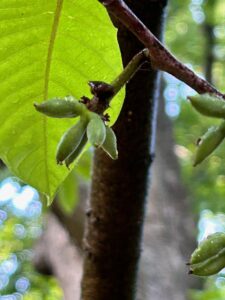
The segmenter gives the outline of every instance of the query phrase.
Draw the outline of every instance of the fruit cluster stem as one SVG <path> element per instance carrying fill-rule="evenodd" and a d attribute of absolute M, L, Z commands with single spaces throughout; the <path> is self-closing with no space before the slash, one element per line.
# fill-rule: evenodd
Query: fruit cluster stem
<path fill-rule="evenodd" d="M 113 88 L 114 92 L 113 96 L 115 96 L 120 90 L 134 75 L 137 71 L 142 65 L 146 60 L 149 60 L 149 53 L 148 49 L 143 49 L 143 50 L 137 53 L 131 60 L 128 64 L 123 70 L 119 76 L 111 83 L 111 85 Z"/>

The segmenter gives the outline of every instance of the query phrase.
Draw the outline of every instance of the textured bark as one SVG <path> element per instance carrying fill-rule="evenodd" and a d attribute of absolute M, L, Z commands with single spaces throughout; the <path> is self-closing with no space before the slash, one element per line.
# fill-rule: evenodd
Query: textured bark
<path fill-rule="evenodd" d="M 157 88 L 157 73 L 148 67 L 142 67 L 127 85 L 125 102 L 118 120 L 114 127 L 118 140 L 119 160 L 113 161 L 100 150 L 96 150 L 93 168 L 93 177 L 90 206 L 90 210 L 88 214 L 87 229 L 85 241 L 85 251 L 84 274 L 82 285 L 82 300 L 90 300 L 116 300 L 132 300 L 135 296 L 136 280 L 142 232 L 149 167 L 153 156 L 150 152 L 150 143 L 153 137 L 152 126 L 154 115 L 154 101 Z M 126 1 L 131 8 L 146 25 L 159 37 L 161 29 L 164 1 Z M 124 66 L 128 63 L 135 54 L 143 48 L 136 38 L 122 26 L 118 27 L 118 39 L 121 50 Z"/>

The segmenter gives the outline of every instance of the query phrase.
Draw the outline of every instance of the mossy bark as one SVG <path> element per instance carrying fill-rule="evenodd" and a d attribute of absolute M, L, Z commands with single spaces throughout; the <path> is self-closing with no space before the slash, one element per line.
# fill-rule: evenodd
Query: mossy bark
<path fill-rule="evenodd" d="M 142 233 L 145 211 L 145 204 L 148 181 L 149 168 L 154 156 L 154 135 L 156 107 L 155 103 L 158 92 L 158 73 L 150 68 L 150 64 L 145 64 L 135 75 L 126 86 L 126 96 L 120 116 L 113 128 L 117 136 L 118 142 L 119 159 L 115 161 L 111 160 L 101 149 L 95 152 L 93 167 L 93 176 L 90 205 L 87 215 L 87 228 L 84 243 L 85 252 L 84 267 L 84 274 L 82 282 L 82 300 L 130 300 L 135 299 L 136 280 L 141 247 Z M 161 0 L 143 0 L 133 1 L 125 1 L 137 15 L 151 30 L 156 36 L 161 37 L 163 14 L 166 2 Z M 118 29 L 118 39 L 124 66 L 129 62 L 136 53 L 143 49 L 143 45 L 124 27 L 114 21 Z"/>

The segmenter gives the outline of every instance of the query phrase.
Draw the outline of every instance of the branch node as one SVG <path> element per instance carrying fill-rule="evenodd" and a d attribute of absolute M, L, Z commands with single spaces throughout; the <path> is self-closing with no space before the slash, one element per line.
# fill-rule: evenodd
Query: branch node
<path fill-rule="evenodd" d="M 112 85 L 105 82 L 99 81 L 89 81 L 88 84 L 90 87 L 91 93 L 98 98 L 102 100 L 104 100 L 110 98 L 114 95 L 114 90 Z"/>
<path fill-rule="evenodd" d="M 87 209 L 87 211 L 85 213 L 88 218 L 90 218 L 92 213 L 92 209 Z"/>

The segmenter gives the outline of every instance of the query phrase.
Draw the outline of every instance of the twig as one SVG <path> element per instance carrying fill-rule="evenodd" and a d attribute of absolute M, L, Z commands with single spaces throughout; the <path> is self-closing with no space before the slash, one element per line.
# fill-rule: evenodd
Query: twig
<path fill-rule="evenodd" d="M 184 82 L 195 90 L 200 94 L 207 93 L 212 93 L 225 99 L 225 95 L 220 92 L 215 88 L 211 84 L 205 80 L 201 78 L 186 66 L 175 58 L 163 45 L 151 32 L 137 17 L 122 0 L 97 0 L 105 6 L 109 13 L 113 15 L 124 25 L 143 43 L 145 47 L 149 49 L 149 54 L 151 61 L 152 67 L 159 70 L 165 71 L 171 74 L 180 80 Z"/>
<path fill-rule="evenodd" d="M 137 71 L 142 65 L 147 59 L 148 61 L 149 54 L 149 50 L 147 49 L 143 49 L 143 50 L 136 54 L 124 69 L 121 73 L 111 84 L 113 88 L 114 92 L 114 96 L 118 93 L 123 86 L 132 78 Z"/>
<path fill-rule="evenodd" d="M 149 60 L 149 49 L 144 49 L 137 53 L 131 60 L 119 75 L 109 84 L 104 82 L 96 81 L 90 81 L 89 83 L 93 96 L 92 100 L 85 97 L 82 99 L 88 108 L 90 110 L 97 113 L 102 114 L 108 107 L 111 100 L 121 89 L 134 75 L 145 62 Z"/>

